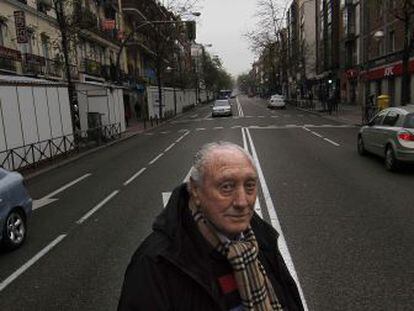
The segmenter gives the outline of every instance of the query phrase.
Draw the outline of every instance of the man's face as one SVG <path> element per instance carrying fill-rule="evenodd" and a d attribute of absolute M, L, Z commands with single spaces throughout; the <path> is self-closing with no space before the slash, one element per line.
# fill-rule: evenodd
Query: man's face
<path fill-rule="evenodd" d="M 203 181 L 201 185 L 193 187 L 193 198 L 200 207 L 207 219 L 211 221 L 216 227 L 220 231 L 230 237 L 239 234 L 247 229 L 253 214 L 253 210 L 257 194 L 257 175 L 256 171 L 247 157 L 241 151 L 234 149 L 220 149 L 212 151 L 209 157 L 209 160 L 205 168 Z"/>

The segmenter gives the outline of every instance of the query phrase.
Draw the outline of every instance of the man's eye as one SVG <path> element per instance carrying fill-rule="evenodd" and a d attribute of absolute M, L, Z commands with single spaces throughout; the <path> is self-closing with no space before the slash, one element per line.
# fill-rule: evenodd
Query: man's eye
<path fill-rule="evenodd" d="M 220 189 L 224 192 L 231 192 L 234 188 L 234 184 L 232 183 L 225 183 L 221 185 Z"/>
<path fill-rule="evenodd" d="M 256 182 L 249 182 L 247 183 L 246 183 L 245 187 L 247 191 L 254 191 L 256 188 Z"/>

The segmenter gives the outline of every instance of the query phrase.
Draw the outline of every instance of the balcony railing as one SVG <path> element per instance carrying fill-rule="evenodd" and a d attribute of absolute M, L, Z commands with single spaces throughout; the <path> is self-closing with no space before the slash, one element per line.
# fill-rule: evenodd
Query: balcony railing
<path fill-rule="evenodd" d="M 46 72 L 46 59 L 43 57 L 38 55 L 27 53 L 25 53 L 23 58 L 22 69 L 24 74 L 33 75 L 44 75 Z"/>
<path fill-rule="evenodd" d="M 0 70 L 3 70 L 16 72 L 17 70 L 17 63 L 22 61 L 21 60 L 21 55 L 20 51 L 0 46 Z"/>

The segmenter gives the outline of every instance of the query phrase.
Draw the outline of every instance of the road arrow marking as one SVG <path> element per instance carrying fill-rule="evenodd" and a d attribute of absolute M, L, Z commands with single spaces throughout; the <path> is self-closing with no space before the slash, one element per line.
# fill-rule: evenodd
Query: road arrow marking
<path fill-rule="evenodd" d="M 172 192 L 162 192 L 163 207 L 165 208 L 171 196 Z"/>
<path fill-rule="evenodd" d="M 35 210 L 45 206 L 58 200 L 59 199 L 53 198 L 53 197 L 83 180 L 92 175 L 91 173 L 88 173 L 84 175 L 61 187 L 58 189 L 39 199 L 35 200 L 33 200 L 33 208 L 31 209 Z"/>

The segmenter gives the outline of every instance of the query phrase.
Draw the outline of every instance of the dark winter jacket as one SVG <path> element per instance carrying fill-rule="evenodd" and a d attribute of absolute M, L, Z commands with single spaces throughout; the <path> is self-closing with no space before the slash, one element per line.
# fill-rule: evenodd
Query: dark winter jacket
<path fill-rule="evenodd" d="M 225 310 L 223 296 L 213 275 L 211 249 L 198 230 L 188 207 L 189 196 L 185 184 L 175 189 L 166 208 L 157 218 L 153 226 L 153 231 L 140 246 L 133 256 L 127 269 L 118 308 L 118 311 L 154 310 L 201 311 Z M 255 215 L 251 221 L 251 225 L 259 245 L 259 258 L 266 270 L 284 310 L 303 310 L 299 294 L 295 283 L 291 277 L 277 248 L 277 233 L 272 227 Z"/>

